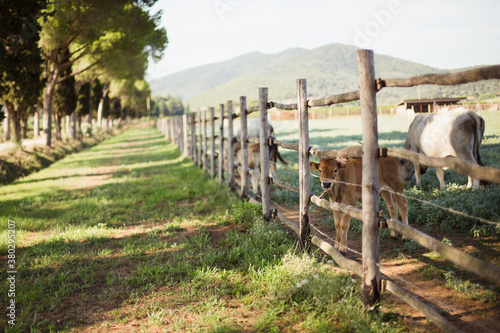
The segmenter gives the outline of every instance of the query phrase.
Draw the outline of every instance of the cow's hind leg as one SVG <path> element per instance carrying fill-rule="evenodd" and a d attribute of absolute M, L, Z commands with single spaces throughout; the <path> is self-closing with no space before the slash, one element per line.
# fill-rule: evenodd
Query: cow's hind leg
<path fill-rule="evenodd" d="M 476 189 L 480 187 L 480 180 L 478 179 L 474 179 L 470 176 L 468 176 L 468 181 L 467 188 L 469 188 L 474 187 L 472 188 Z"/>
<path fill-rule="evenodd" d="M 409 224 L 408 219 L 408 211 L 407 200 L 403 194 L 392 194 L 394 195 L 397 206 L 402 219 L 402 222 L 407 225 Z M 403 233 L 402 238 L 403 240 L 407 239 L 407 238 Z"/>
<path fill-rule="evenodd" d="M 398 219 L 398 211 L 396 207 L 396 205 L 393 194 L 385 190 L 380 192 L 389 210 L 389 213 L 392 219 Z M 395 230 L 391 230 L 391 237 L 397 238 L 397 233 Z"/>
<path fill-rule="evenodd" d="M 417 188 L 421 189 L 421 176 L 422 174 L 421 169 L 419 164 L 415 163 L 414 164 L 415 176 Z"/>
<path fill-rule="evenodd" d="M 444 169 L 442 168 L 436 168 L 436 175 L 439 180 L 440 184 L 440 188 L 442 191 L 445 187 L 444 174 Z"/>

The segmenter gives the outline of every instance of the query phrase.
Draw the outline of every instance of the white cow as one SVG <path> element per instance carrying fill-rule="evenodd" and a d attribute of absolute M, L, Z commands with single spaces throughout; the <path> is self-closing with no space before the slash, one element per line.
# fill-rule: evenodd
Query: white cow
<path fill-rule="evenodd" d="M 442 113 L 434 114 L 420 114 L 415 117 L 409 128 L 404 148 L 408 150 L 434 157 L 442 157 L 453 156 L 475 165 L 483 165 L 480 156 L 480 148 L 485 128 L 484 120 L 474 112 L 463 108 L 461 108 Z M 401 164 L 404 178 L 409 181 L 415 172 L 417 185 L 420 189 L 421 183 L 421 174 L 425 173 L 428 167 L 417 163 L 406 160 L 402 160 Z M 436 168 L 436 174 L 440 182 L 440 189 L 445 188 L 444 175 L 444 170 L 441 168 Z M 469 176 L 467 188 L 473 187 L 478 188 L 480 184 L 479 180 L 473 179 Z"/>

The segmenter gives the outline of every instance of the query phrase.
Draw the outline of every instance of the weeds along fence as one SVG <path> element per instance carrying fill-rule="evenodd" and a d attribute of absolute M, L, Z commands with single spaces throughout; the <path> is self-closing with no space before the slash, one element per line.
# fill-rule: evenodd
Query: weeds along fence
<path fill-rule="evenodd" d="M 457 328 L 449 322 L 436 310 L 422 301 L 412 293 L 400 287 L 379 271 L 379 227 L 387 227 L 393 229 L 424 247 L 437 252 L 457 265 L 495 284 L 500 286 L 500 268 L 443 243 L 396 219 L 386 219 L 379 216 L 378 159 L 390 156 L 406 159 L 432 167 L 448 167 L 478 179 L 500 183 L 500 169 L 472 165 L 454 157 L 436 158 L 397 148 L 378 148 L 376 93 L 385 87 L 410 87 L 427 84 L 442 85 L 456 85 L 483 80 L 500 79 L 500 65 L 488 66 L 451 74 L 427 74 L 404 79 L 375 79 L 373 53 L 369 50 L 359 50 L 357 57 L 360 90 L 316 99 L 307 99 L 306 79 L 297 80 L 297 103 L 289 104 L 268 101 L 268 88 L 259 88 L 259 106 L 247 108 L 246 97 L 242 96 L 239 101 L 239 114 L 235 114 L 232 101 L 220 105 L 218 117 L 213 106 L 203 111 L 175 117 L 158 119 L 156 125 L 169 141 L 174 143 L 201 168 L 210 174 L 213 179 L 218 178 L 220 183 L 226 182 L 231 189 L 237 190 L 235 169 L 242 175 L 239 186 L 239 194 L 244 198 L 256 201 L 248 196 L 248 176 L 259 177 L 261 186 L 261 200 L 263 219 L 268 221 L 276 217 L 298 234 L 302 248 L 306 250 L 311 242 L 333 258 L 338 265 L 362 277 L 364 303 L 368 308 L 379 304 L 381 291 L 389 291 L 422 313 L 444 331 L 457 332 Z M 362 178 L 362 209 L 325 200 L 311 193 L 309 181 L 309 155 L 322 159 L 335 157 L 340 153 L 347 158 L 360 158 L 364 166 Z M 362 147 L 339 151 L 333 150 L 323 150 L 309 146 L 309 108 L 349 102 L 360 99 L 362 124 Z M 362 231 L 362 263 L 346 258 L 329 243 L 317 236 L 311 236 L 310 225 L 310 203 L 318 207 L 347 214 L 363 222 Z M 276 176 L 269 173 L 269 148 L 273 145 L 299 152 L 299 186 L 280 181 Z M 299 144 L 278 141 L 269 134 L 268 110 L 273 108 L 299 112 Z M 271 185 L 286 189 L 299 194 L 299 225 L 288 219 L 277 209 L 271 209 L 270 190 Z M 248 168 L 248 143 L 259 143 L 261 168 L 252 170 Z M 247 114 L 259 112 L 260 137 L 248 137 Z M 241 146 L 240 165 L 235 164 L 234 145 L 237 141 Z M 239 137 L 234 136 L 234 123 L 238 117 L 240 121 Z M 220 126 L 218 136 L 215 128 L 216 122 Z"/>

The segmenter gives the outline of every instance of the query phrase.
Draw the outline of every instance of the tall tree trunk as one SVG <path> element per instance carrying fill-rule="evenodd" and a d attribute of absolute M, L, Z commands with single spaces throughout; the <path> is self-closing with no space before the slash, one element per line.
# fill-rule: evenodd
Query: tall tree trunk
<path fill-rule="evenodd" d="M 103 104 L 104 98 L 101 98 L 101 99 L 98 106 L 97 117 L 97 125 L 98 127 L 102 127 L 102 118 Z"/>
<path fill-rule="evenodd" d="M 76 111 L 74 111 L 71 113 L 70 120 L 70 134 L 72 139 L 76 139 L 77 138 L 76 119 Z"/>
<path fill-rule="evenodd" d="M 11 118 L 12 116 L 6 106 L 5 110 L 4 129 L 4 137 L 5 141 L 9 141 L 11 138 Z"/>
<path fill-rule="evenodd" d="M 16 111 L 14 105 L 9 102 L 5 102 L 5 105 L 14 125 L 14 136 L 13 141 L 17 143 L 21 143 L 22 139 L 21 134 L 21 120 L 20 113 L 17 109 Z"/>
<path fill-rule="evenodd" d="M 47 81 L 45 92 L 44 100 L 43 127 L 43 135 L 46 146 L 51 146 L 52 140 L 52 111 L 54 92 L 54 88 L 56 83 L 55 79 Z"/>
<path fill-rule="evenodd" d="M 41 110 L 40 104 L 37 104 L 34 115 L 34 138 L 37 138 L 40 134 L 40 108 Z M 43 110 L 42 111 L 43 113 Z"/>
<path fill-rule="evenodd" d="M 47 146 L 51 146 L 52 140 L 52 112 L 55 89 L 59 75 L 60 71 L 58 65 L 52 64 L 50 69 L 50 73 L 47 79 L 44 97 L 43 106 L 43 134 L 45 143 Z"/>
<path fill-rule="evenodd" d="M 61 125 L 61 117 L 58 113 L 54 114 L 55 121 L 56 139 L 57 140 L 62 140 Z"/>
<path fill-rule="evenodd" d="M 29 113 L 26 111 L 22 113 L 22 118 L 21 116 L 22 122 L 22 135 L 23 139 L 26 139 L 27 137 L 28 127 L 28 123 Z"/>
<path fill-rule="evenodd" d="M 102 112 L 103 112 L 104 100 L 109 91 L 110 87 L 110 83 L 107 83 L 103 85 L 102 94 L 102 98 L 101 98 L 98 106 L 97 125 L 98 127 L 102 127 L 102 121 L 103 117 Z"/>

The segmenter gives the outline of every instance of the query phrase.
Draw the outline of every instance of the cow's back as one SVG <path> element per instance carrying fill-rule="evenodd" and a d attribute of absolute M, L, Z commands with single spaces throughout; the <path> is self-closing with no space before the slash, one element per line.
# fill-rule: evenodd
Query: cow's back
<path fill-rule="evenodd" d="M 468 161 L 475 160 L 473 156 L 476 141 L 478 116 L 472 111 L 461 109 L 457 109 L 444 113 L 434 114 L 429 117 L 425 127 L 421 134 L 419 145 L 419 151 L 428 156 L 441 157 L 454 156 Z"/>
<path fill-rule="evenodd" d="M 362 192 L 361 188 L 362 180 L 362 159 L 349 159 L 346 168 L 339 171 L 334 187 L 334 197 L 336 202 L 352 204 L 362 199 Z M 400 167 L 400 160 L 395 157 L 384 157 L 379 159 L 379 184 L 380 190 L 389 189 L 398 193 L 403 193 L 404 189 L 404 183 Z"/>

